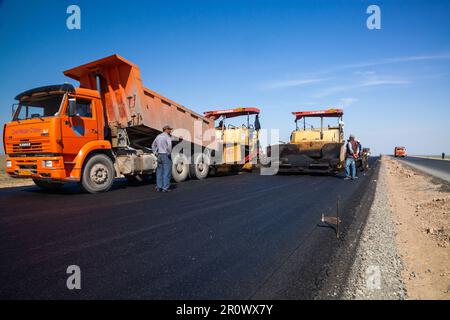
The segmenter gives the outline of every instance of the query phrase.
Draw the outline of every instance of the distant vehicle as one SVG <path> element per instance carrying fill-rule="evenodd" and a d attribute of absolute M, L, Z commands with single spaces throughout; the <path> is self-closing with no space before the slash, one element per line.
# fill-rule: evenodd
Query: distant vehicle
<path fill-rule="evenodd" d="M 406 155 L 406 148 L 404 147 L 395 147 L 394 152 L 394 156 L 397 157 L 405 157 Z"/>

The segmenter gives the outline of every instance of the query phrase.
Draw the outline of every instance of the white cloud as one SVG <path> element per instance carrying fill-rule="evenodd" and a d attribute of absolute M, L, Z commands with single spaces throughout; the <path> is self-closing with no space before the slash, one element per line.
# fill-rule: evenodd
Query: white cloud
<path fill-rule="evenodd" d="M 356 75 L 360 75 L 364 76 L 373 75 L 377 72 L 373 71 L 364 71 L 358 70 L 353 73 Z"/>
<path fill-rule="evenodd" d="M 324 78 L 324 75 L 328 74 L 337 73 L 341 71 L 353 69 L 362 69 L 382 65 L 398 63 L 403 63 L 419 61 L 446 60 L 450 58 L 450 53 L 443 53 L 445 54 L 423 55 L 407 56 L 382 59 L 338 66 L 325 70 L 320 71 L 307 75 L 302 76 L 310 78 L 303 78 L 287 80 L 272 81 L 263 86 L 264 89 L 291 88 L 315 84 L 331 80 L 336 77 L 330 77 Z M 376 76 L 376 71 L 372 70 L 355 70 L 352 75 L 363 77 L 359 81 L 345 85 L 332 86 L 324 89 L 311 97 L 316 98 L 320 98 L 335 93 L 342 92 L 357 88 L 393 85 L 405 85 L 412 82 L 408 80 L 395 78 L 384 78 Z"/>
<path fill-rule="evenodd" d="M 450 53 L 445 53 L 447 54 L 427 55 L 405 56 L 401 57 L 389 58 L 376 60 L 345 65 L 339 66 L 333 69 L 333 71 L 338 70 L 346 69 L 359 68 L 375 66 L 388 64 L 419 61 L 434 60 L 443 60 L 450 59 Z"/>
<path fill-rule="evenodd" d="M 350 97 L 346 97 L 348 98 L 342 98 L 341 97 L 340 102 L 343 108 L 345 108 L 349 107 L 353 104 L 359 100 L 356 98 Z"/>
<path fill-rule="evenodd" d="M 334 86 L 326 88 L 322 90 L 314 95 L 315 98 L 319 98 L 333 94 L 347 91 L 359 88 L 379 86 L 398 85 L 405 85 L 410 83 L 410 81 L 405 79 L 387 78 L 370 77 L 358 82 L 346 85 Z"/>
<path fill-rule="evenodd" d="M 367 87 L 385 85 L 400 85 L 409 84 L 410 82 L 409 80 L 399 79 L 368 79 L 361 83 L 362 84 L 356 85 L 359 87 Z"/>
<path fill-rule="evenodd" d="M 325 70 L 321 70 L 308 74 L 308 76 L 313 77 L 322 77 L 327 74 L 330 74 L 345 70 L 356 69 L 360 69 L 382 65 L 398 63 L 403 63 L 421 61 L 446 60 L 450 60 L 450 53 L 443 53 L 445 54 L 423 55 L 407 56 L 381 59 L 369 61 L 364 61 L 351 64 L 346 64 L 335 66 Z M 356 75 L 372 75 L 376 73 L 374 70 L 358 70 L 353 73 Z"/>
<path fill-rule="evenodd" d="M 265 88 L 270 89 L 282 88 L 295 87 L 317 83 L 325 81 L 327 79 L 313 78 L 311 79 L 296 79 L 288 80 L 276 81 L 269 83 L 265 86 Z"/>

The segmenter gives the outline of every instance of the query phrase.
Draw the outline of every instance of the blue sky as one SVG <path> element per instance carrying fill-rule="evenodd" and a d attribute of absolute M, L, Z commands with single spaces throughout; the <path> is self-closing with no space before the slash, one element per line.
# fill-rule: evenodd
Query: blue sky
<path fill-rule="evenodd" d="M 391 153 L 394 145 L 405 145 L 413 154 L 437 154 L 444 151 L 450 155 L 450 42 L 450 1 L 264 1 L 260 0 L 192 1 L 32 1 L 0 0 L 0 70 L 2 77 L 0 84 L 0 119 L 2 123 L 8 121 L 14 96 L 23 90 L 43 85 L 70 81 L 62 75 L 63 70 L 116 52 L 139 65 L 144 85 L 198 112 L 215 108 L 237 106 L 258 106 L 262 109 L 261 122 L 265 128 L 280 128 L 281 140 L 287 140 L 294 125 L 292 111 L 344 106 L 345 134 L 354 133 L 376 153 Z M 81 7 L 81 30 L 67 30 L 66 25 L 66 7 L 75 3 Z M 381 7 L 381 30 L 369 30 L 366 26 L 366 9 L 372 3 Z"/>

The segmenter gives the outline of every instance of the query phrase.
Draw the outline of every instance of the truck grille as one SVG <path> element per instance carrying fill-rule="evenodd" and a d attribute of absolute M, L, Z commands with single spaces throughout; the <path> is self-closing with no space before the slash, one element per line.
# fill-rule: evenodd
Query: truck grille
<path fill-rule="evenodd" d="M 13 144 L 13 151 L 14 153 L 29 152 L 41 152 L 42 150 L 42 143 L 40 142 L 28 142 L 30 143 L 20 142 L 22 143 L 17 143 Z"/>
<path fill-rule="evenodd" d="M 48 152 L 49 147 L 49 143 L 45 143 L 41 142 L 42 141 L 36 142 L 20 141 L 22 142 L 17 142 L 12 144 L 12 148 L 9 150 L 7 150 L 9 154 L 12 150 L 12 153 L 33 153 Z"/>
<path fill-rule="evenodd" d="M 29 170 L 33 173 L 36 174 L 37 172 L 37 161 L 35 160 L 30 160 L 26 159 L 24 160 L 16 160 L 16 162 L 20 170 Z"/>

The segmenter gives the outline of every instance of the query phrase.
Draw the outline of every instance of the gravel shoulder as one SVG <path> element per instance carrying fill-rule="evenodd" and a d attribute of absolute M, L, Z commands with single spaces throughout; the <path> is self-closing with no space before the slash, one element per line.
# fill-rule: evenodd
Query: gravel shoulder
<path fill-rule="evenodd" d="M 406 299 L 406 292 L 402 274 L 403 264 L 396 243 L 396 233 L 390 205 L 389 204 L 389 196 L 387 176 L 386 158 L 382 158 L 381 162 L 375 195 L 366 223 L 361 233 L 354 261 L 350 271 L 347 285 L 341 297 L 343 299 L 374 299 L 378 300 L 389 299 Z"/>

